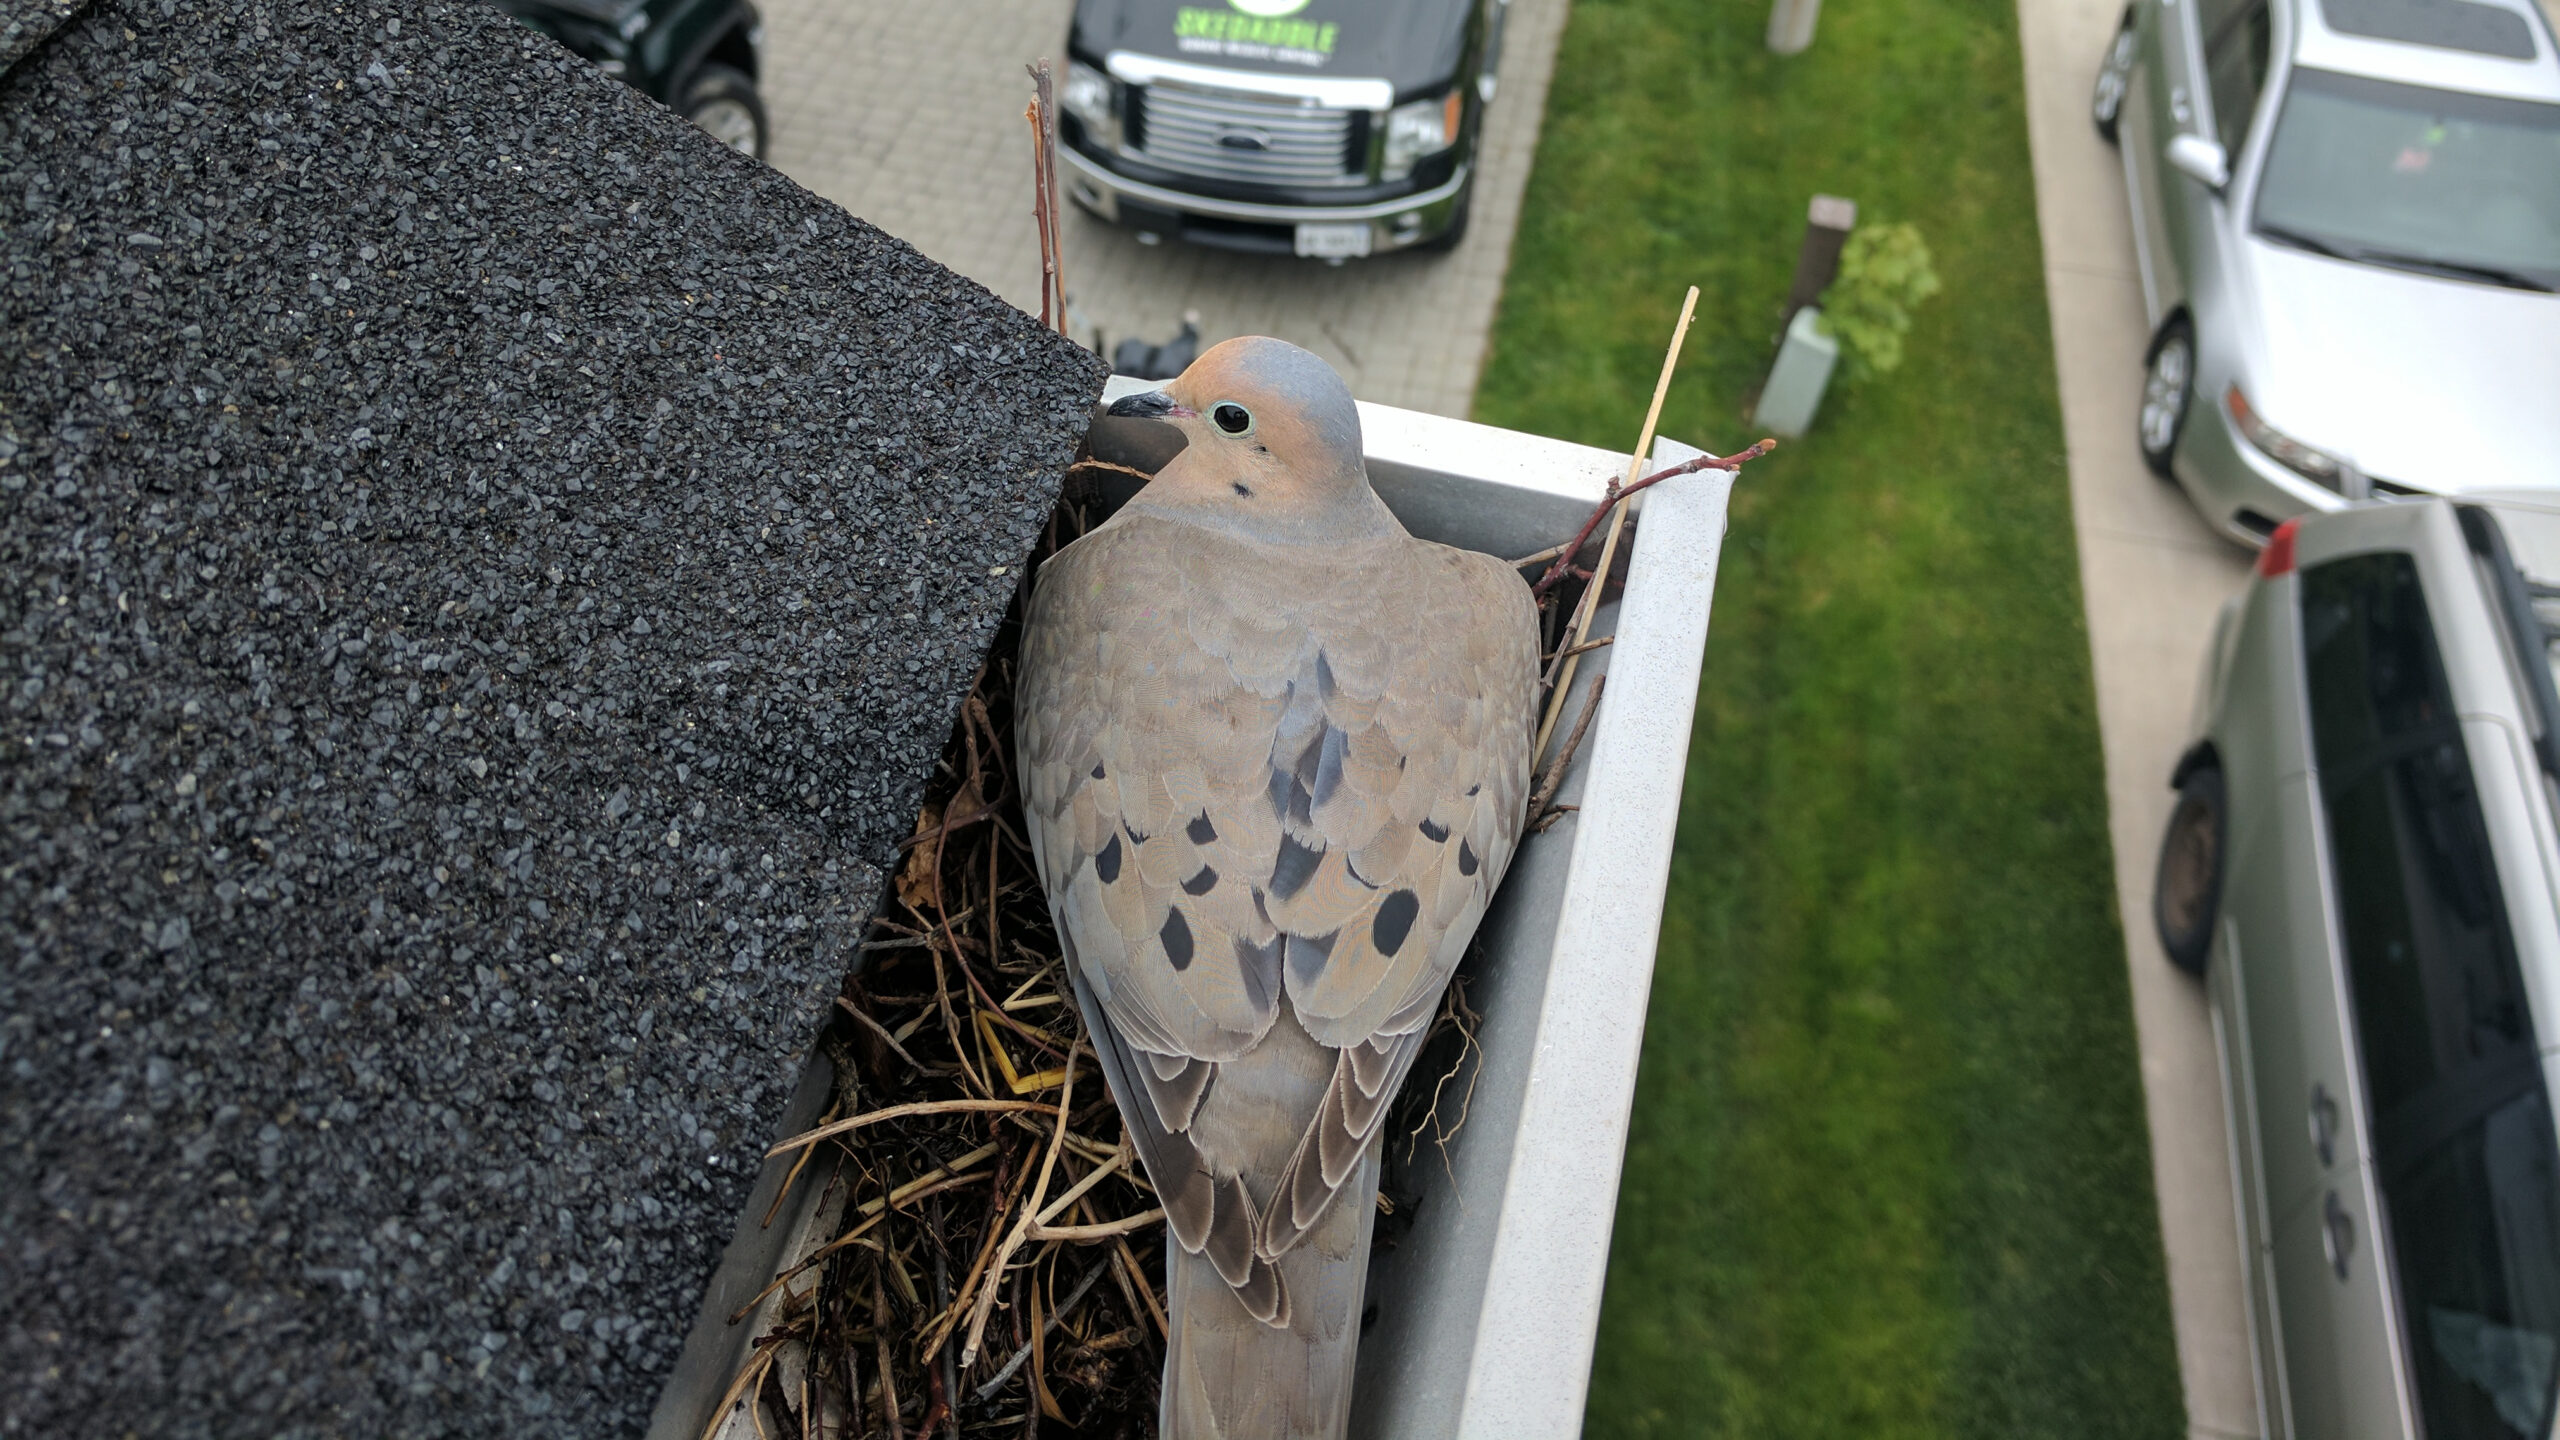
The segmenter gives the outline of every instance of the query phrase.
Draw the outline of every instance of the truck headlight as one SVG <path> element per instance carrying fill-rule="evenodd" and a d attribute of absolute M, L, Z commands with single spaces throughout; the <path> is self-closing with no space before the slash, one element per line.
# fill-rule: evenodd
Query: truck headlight
<path fill-rule="evenodd" d="M 1442 98 L 1410 102 L 1387 111 L 1382 158 L 1382 179 L 1392 180 L 1406 177 L 1420 159 L 1448 148 L 1457 138 L 1463 103 L 1461 92 L 1454 89 Z"/>
<path fill-rule="evenodd" d="M 2224 399 L 2228 411 L 2241 435 L 2254 447 L 2292 471 L 2332 489 L 2343 490 L 2344 463 L 2340 459 L 2289 436 L 2269 425 L 2256 411 L 2237 384 L 2228 387 Z"/>
<path fill-rule="evenodd" d="M 1096 142 L 1110 148 L 1118 148 L 1119 120 L 1115 83 L 1105 74 L 1089 66 L 1070 61 L 1058 99 L 1063 110 L 1079 119 Z"/>

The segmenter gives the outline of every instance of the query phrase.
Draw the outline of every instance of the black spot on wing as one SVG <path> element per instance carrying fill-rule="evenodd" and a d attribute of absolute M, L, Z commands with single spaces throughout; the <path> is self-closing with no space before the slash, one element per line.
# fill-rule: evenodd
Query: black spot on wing
<path fill-rule="evenodd" d="M 1106 778 L 1105 766 L 1103 762 L 1097 761 L 1090 771 L 1090 775 L 1093 780 L 1100 781 Z"/>
<path fill-rule="evenodd" d="M 1478 857 L 1467 840 L 1461 839 L 1458 860 L 1459 873 L 1463 876 L 1472 876 L 1477 872 L 1480 862 Z"/>
<path fill-rule="evenodd" d="M 1167 918 L 1159 934 L 1171 966 L 1178 972 L 1188 970 L 1194 955 L 1194 943 L 1190 928 L 1183 913 L 1178 907 L 1169 909 Z"/>
<path fill-rule="evenodd" d="M 1408 936 L 1419 911 L 1419 898 L 1415 891 L 1407 889 L 1394 892 L 1382 903 L 1373 920 L 1372 937 L 1376 949 L 1383 955 L 1394 957 Z"/>
<path fill-rule="evenodd" d="M 1309 849 L 1284 834 L 1281 841 L 1271 880 L 1270 892 L 1282 901 L 1292 898 L 1309 882 L 1325 853 L 1322 848 Z"/>
<path fill-rule="evenodd" d="M 1150 838 L 1147 834 L 1135 831 L 1124 819 L 1123 826 L 1124 832 L 1133 846 L 1143 846 Z"/>
<path fill-rule="evenodd" d="M 1254 945 L 1239 937 L 1234 942 L 1239 968 L 1251 1007 L 1258 1013 L 1269 1009 L 1280 987 L 1285 938 L 1276 933 L 1262 945 Z"/>
<path fill-rule="evenodd" d="M 1338 693 L 1338 685 L 1327 656 L 1320 648 L 1316 660 L 1316 676 L 1320 697 L 1329 699 Z"/>
<path fill-rule="evenodd" d="M 1205 894 L 1217 884 L 1218 876 L 1214 868 L 1204 864 L 1196 874 L 1180 884 L 1185 893 L 1195 897 Z"/>
<path fill-rule="evenodd" d="M 1206 845 L 1216 841 L 1218 833 L 1207 814 L 1203 813 L 1189 821 L 1186 827 L 1186 835 L 1194 845 Z"/>
<path fill-rule="evenodd" d="M 1338 932 L 1329 932 L 1321 936 L 1305 937 L 1292 934 L 1285 937 L 1287 966 L 1290 982 L 1301 989 L 1313 985 L 1327 962 Z"/>
<path fill-rule="evenodd" d="M 1120 836 L 1115 835 L 1095 854 L 1094 861 L 1097 878 L 1104 884 L 1115 883 L 1121 869 L 1122 855 Z"/>
<path fill-rule="evenodd" d="M 1437 825 L 1425 818 L 1419 825 L 1420 833 L 1427 839 L 1434 843 L 1445 843 L 1448 838 L 1449 832 L 1445 826 Z"/>

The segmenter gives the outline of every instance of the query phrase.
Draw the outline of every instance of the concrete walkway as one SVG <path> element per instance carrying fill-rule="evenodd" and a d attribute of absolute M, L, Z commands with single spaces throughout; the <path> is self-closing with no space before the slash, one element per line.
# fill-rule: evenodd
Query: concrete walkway
<path fill-rule="evenodd" d="M 797 181 L 1013 301 L 1036 309 L 1040 275 L 1031 209 L 1026 60 L 1061 56 L 1073 0 L 943 0 L 912 6 L 849 5 L 840 0 L 764 0 L 771 163 Z M 1063 246 L 1067 289 L 1081 318 L 1077 339 L 1171 338 L 1186 308 L 1201 312 L 1205 341 L 1256 332 L 1284 338 L 1326 356 L 1363 399 L 1464 418 L 1485 353 L 1568 0 L 1512 0 L 1497 98 L 1487 113 L 1471 234 L 1448 255 L 1397 255 L 1343 265 L 1218 253 L 1169 243 L 1152 247 L 1069 206 Z"/>
<path fill-rule="evenodd" d="M 2149 911 L 2153 864 L 2173 798 L 2165 782 L 2186 738 L 2193 693 L 2216 608 L 2247 580 L 2250 556 L 2207 530 L 2179 490 L 2154 478 L 2141 462 L 2134 439 L 2147 329 L 2118 154 L 2097 137 L 2088 112 L 2091 82 L 2124 0 L 2018 0 L 2030 136 L 2088 629 L 2091 638 L 2118 887 L 2153 1148 L 2155 1178 L 2191 1435 L 2219 1438 L 2260 1434 L 2259 1407 L 2247 1335 L 2227 1133 L 2212 1029 L 2201 988 L 2171 968 L 2158 946 Z"/>

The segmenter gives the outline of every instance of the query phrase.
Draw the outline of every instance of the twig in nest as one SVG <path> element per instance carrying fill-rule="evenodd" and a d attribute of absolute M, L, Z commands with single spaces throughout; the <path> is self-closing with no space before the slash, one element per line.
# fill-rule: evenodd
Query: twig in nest
<path fill-rule="evenodd" d="M 1612 645 L 1616 636 L 1604 636 L 1600 638 L 1567 648 L 1561 648 L 1545 658 L 1551 663 Z"/>
<path fill-rule="evenodd" d="M 800 1175 L 816 1152 L 813 1147 L 803 1153 L 787 1173 L 768 1210 L 759 1223 L 759 1228 L 770 1227 L 795 1185 Z M 831 1121 L 836 1112 L 836 1106 L 832 1106 L 821 1118 L 821 1124 Z"/>
<path fill-rule="evenodd" d="M 853 1018 L 876 1034 L 902 1059 L 911 1067 L 922 1073 L 932 1073 L 931 1069 L 915 1058 L 900 1042 L 898 1037 L 847 998 L 840 995 L 837 999 L 837 1005 Z"/>
<path fill-rule="evenodd" d="M 963 1099 L 914 1103 L 888 1107 L 827 1124 L 779 1143 L 766 1153 L 768 1159 L 787 1151 L 871 1125 L 919 1115 L 974 1112 L 996 1112 L 1022 1110 L 1057 1111 L 1064 1122 L 1064 1109 L 1037 1102 L 989 1099 Z"/>
<path fill-rule="evenodd" d="M 1110 1268 L 1112 1257 L 1107 1255 L 1088 1267 L 1063 1304 L 1046 1314 L 1039 1333 L 1043 1335 L 1055 1331 L 1061 1323 L 1064 1315 L 1080 1302 L 1098 1279 Z M 979 1400 L 991 1399 L 1031 1355 L 1037 1338 L 1024 1342 L 991 1379 L 978 1388 L 976 1395 Z"/>
<path fill-rule="evenodd" d="M 1563 746 L 1554 755 L 1529 803 L 1528 822 L 1533 831 L 1543 831 L 1549 821 L 1549 805 L 1573 756 L 1581 743 L 1599 704 L 1608 676 L 1603 674 L 1595 676 L 1575 724 Z"/>
<path fill-rule="evenodd" d="M 1598 525 L 1620 501 L 1668 480 L 1709 469 L 1737 471 L 1745 464 L 1776 449 L 1776 440 L 1765 438 L 1730 456 L 1701 455 L 1666 468 L 1623 486 L 1613 479 L 1605 489 L 1602 497 L 1571 541 L 1513 562 L 1515 569 L 1547 559 L 1554 562 L 1533 586 L 1533 593 L 1543 594 L 1565 578 L 1570 556 L 1576 556 Z"/>
<path fill-rule="evenodd" d="M 905 1440 L 891 1357 L 890 1336 L 892 1327 L 881 1277 L 882 1266 L 875 1265 L 872 1270 L 872 1309 L 877 1351 L 877 1367 L 880 1380 L 885 1427 L 890 1440 Z"/>
<path fill-rule="evenodd" d="M 1036 1224 L 1028 1233 L 1028 1239 L 1080 1242 L 1111 1238 L 1151 1227 L 1164 1219 L 1164 1211 L 1158 1207 L 1116 1220 L 1097 1224 L 1057 1227 Z"/>
<path fill-rule="evenodd" d="M 964 1367 L 975 1362 L 986 1322 L 996 1300 L 1001 1277 L 1014 1252 L 1028 1239 L 1027 1233 L 1042 1202 L 1067 1130 L 1076 1057 L 1081 1051 L 1081 1042 L 1069 1050 L 1058 1110 L 1058 1123 L 1022 1216 L 1000 1250 L 981 1289 L 960 1358 Z"/>
<path fill-rule="evenodd" d="M 1435 1141 L 1441 1152 L 1445 1171 L 1448 1167 L 1447 1146 L 1462 1130 L 1471 1112 L 1472 1095 L 1480 1070 L 1469 1073 L 1457 1120 L 1443 1129 L 1439 1125 L 1439 1110 L 1446 1086 L 1466 1069 L 1470 1053 L 1480 1060 L 1483 1053 L 1476 1036 L 1481 1019 L 1465 1000 L 1466 979 L 1456 975 L 1444 993 L 1440 1016 L 1434 1022 L 1434 1032 L 1445 1030 L 1460 1036 L 1459 1053 L 1435 1083 L 1430 1103 L 1409 1131 L 1406 1163 L 1410 1162 L 1424 1130 L 1436 1130 Z M 1449 1173 L 1453 1194 L 1457 1188 L 1453 1170 Z"/>
<path fill-rule="evenodd" d="M 1042 261 L 1041 323 L 1066 334 L 1065 304 L 1055 175 L 1056 167 L 1055 114 L 1052 71 L 1047 59 L 1025 66 L 1034 83 L 1034 96 L 1024 114 L 1033 132 L 1035 197 L 1034 214 Z"/>
<path fill-rule="evenodd" d="M 1076 461 L 1068 467 L 1067 475 L 1071 476 L 1080 471 L 1092 470 L 1119 474 L 1136 478 L 1142 482 L 1150 482 L 1155 478 L 1151 473 L 1126 465 L 1093 458 L 1085 458 Z"/>

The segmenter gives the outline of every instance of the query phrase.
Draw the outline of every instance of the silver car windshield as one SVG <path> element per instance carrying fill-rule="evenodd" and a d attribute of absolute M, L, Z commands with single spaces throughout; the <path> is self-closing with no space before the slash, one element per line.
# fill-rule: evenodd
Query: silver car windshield
<path fill-rule="evenodd" d="M 2294 69 L 2258 190 L 2254 227 L 2264 238 L 2348 260 L 2542 291 L 2560 290 L 2560 105 L 2499 99 L 2304 68 Z"/>

